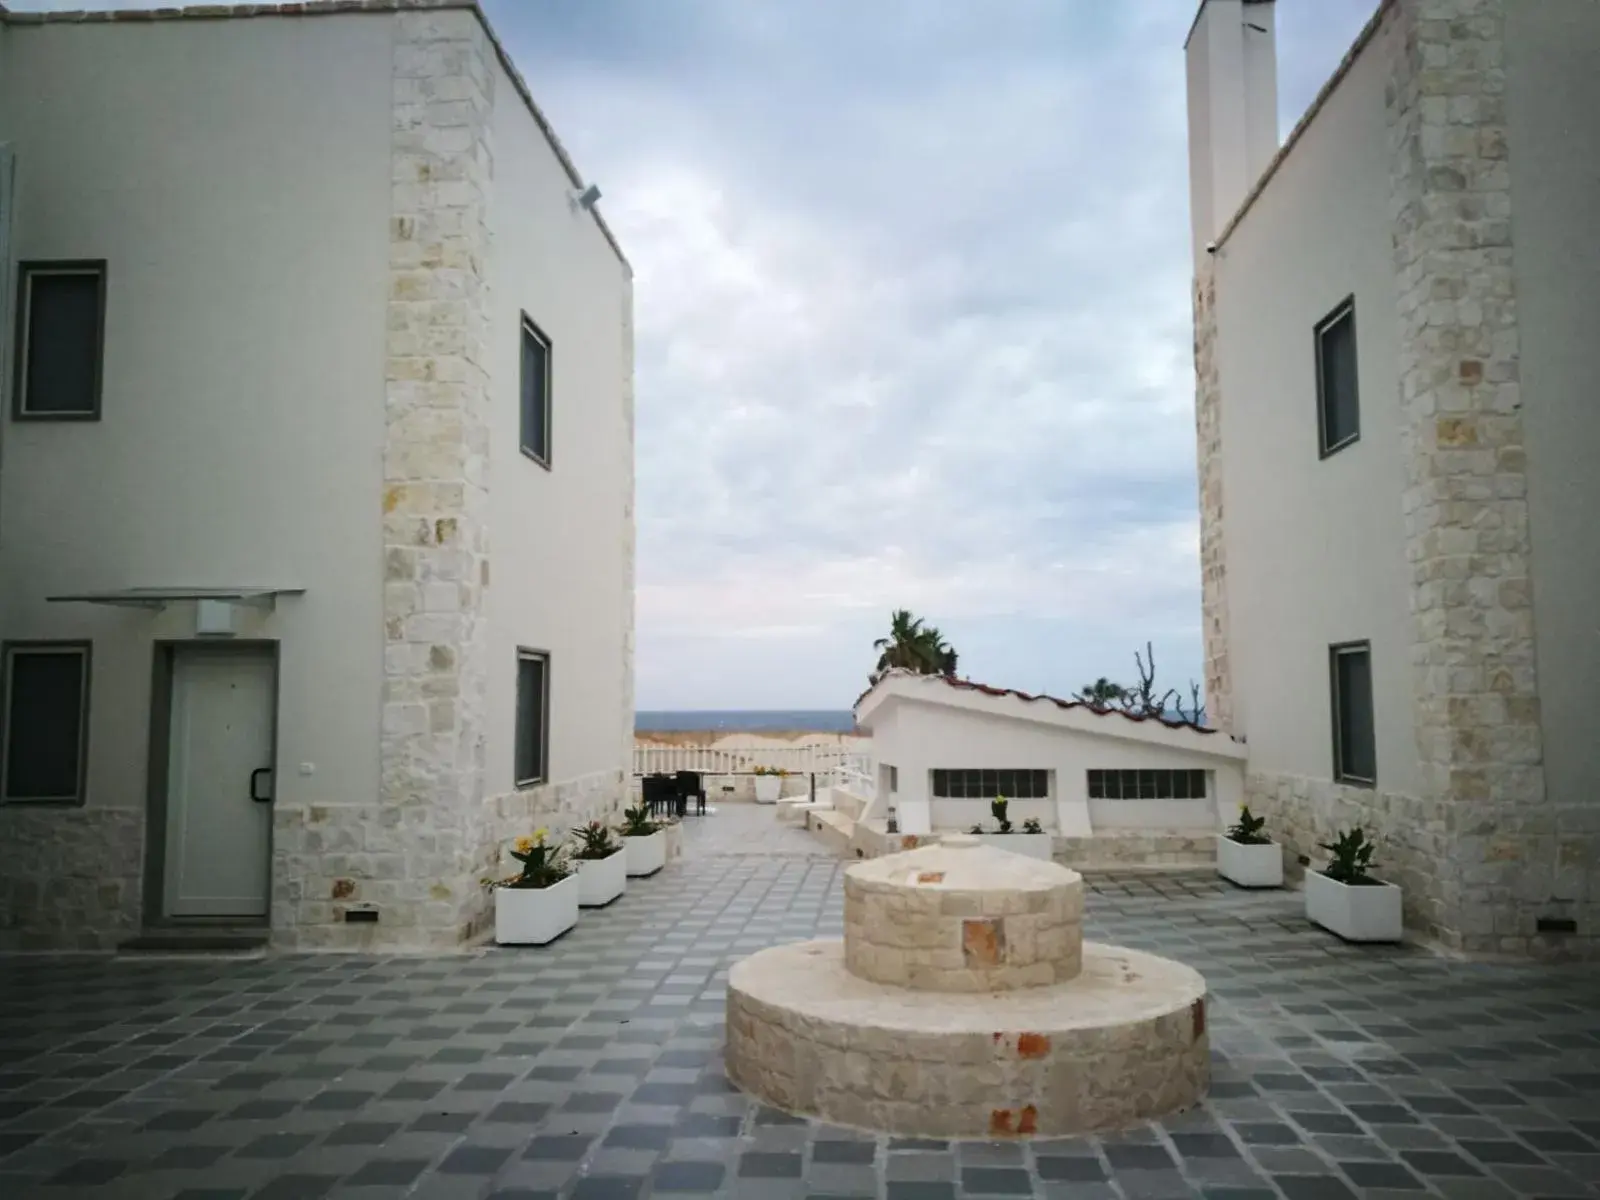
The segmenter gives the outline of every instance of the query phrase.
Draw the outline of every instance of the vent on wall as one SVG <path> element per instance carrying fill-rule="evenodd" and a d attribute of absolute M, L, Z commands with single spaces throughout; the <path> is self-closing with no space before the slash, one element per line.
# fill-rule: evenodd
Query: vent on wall
<path fill-rule="evenodd" d="M 1541 917 L 1536 920 L 1537 933 L 1574 934 L 1578 933 L 1576 920 L 1571 918 Z"/>
<path fill-rule="evenodd" d="M 344 919 L 346 923 L 377 923 L 379 919 L 379 911 L 374 908 L 353 908 L 345 910 Z"/>

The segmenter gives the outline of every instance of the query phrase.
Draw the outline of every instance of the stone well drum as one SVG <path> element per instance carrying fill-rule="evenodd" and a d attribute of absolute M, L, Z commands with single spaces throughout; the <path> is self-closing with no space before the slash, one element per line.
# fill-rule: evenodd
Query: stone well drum
<path fill-rule="evenodd" d="M 774 947 L 746 958 L 729 973 L 726 1058 L 729 1075 L 738 1085 L 778 1108 L 843 1124 L 907 1135 L 951 1137 L 1059 1136 L 1126 1125 L 1171 1113 L 1198 1101 L 1210 1079 L 1204 979 L 1189 967 L 1150 954 L 1082 941 L 1082 880 L 1066 868 L 983 846 L 964 834 L 935 845 L 854 865 L 846 872 L 846 937 Z"/>

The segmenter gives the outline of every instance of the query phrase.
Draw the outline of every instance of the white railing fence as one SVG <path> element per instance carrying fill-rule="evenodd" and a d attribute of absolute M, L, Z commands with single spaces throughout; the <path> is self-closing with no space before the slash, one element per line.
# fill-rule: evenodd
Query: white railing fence
<path fill-rule="evenodd" d="M 685 770 L 710 775 L 740 775 L 753 772 L 758 767 L 781 769 L 794 775 L 815 776 L 818 787 L 850 783 L 853 787 L 870 789 L 860 793 L 864 799 L 871 799 L 875 789 L 876 764 L 871 754 L 840 745 L 817 745 L 752 748 L 725 748 L 708 745 L 676 745 L 639 743 L 634 746 L 633 771 L 636 776 Z"/>

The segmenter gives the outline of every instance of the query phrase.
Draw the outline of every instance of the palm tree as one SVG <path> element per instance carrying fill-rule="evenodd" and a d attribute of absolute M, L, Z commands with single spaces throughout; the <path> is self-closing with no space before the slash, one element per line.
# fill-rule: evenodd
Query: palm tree
<path fill-rule="evenodd" d="M 1095 708 L 1110 708 L 1125 702 L 1128 697 L 1128 690 L 1121 685 L 1112 682 L 1105 677 L 1100 677 L 1094 683 L 1084 686 L 1074 698 Z"/>
<path fill-rule="evenodd" d="M 919 644 L 923 660 L 923 673 L 934 674 L 942 674 L 948 677 L 955 677 L 958 653 L 943 640 L 939 630 L 933 626 L 923 629 Z"/>
<path fill-rule="evenodd" d="M 946 643 L 936 628 L 924 625 L 923 620 L 914 616 L 909 610 L 896 610 L 891 615 L 891 635 L 874 641 L 874 649 L 880 653 L 873 677 L 874 682 L 890 669 L 903 669 L 922 674 L 954 674 L 957 661 L 957 652 Z"/>

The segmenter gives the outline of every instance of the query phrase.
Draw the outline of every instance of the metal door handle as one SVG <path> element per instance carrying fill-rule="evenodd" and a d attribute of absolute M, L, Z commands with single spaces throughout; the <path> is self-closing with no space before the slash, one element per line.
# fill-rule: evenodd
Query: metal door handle
<path fill-rule="evenodd" d="M 260 803 L 267 803 L 272 801 L 273 797 L 269 786 L 267 791 L 264 795 L 259 787 L 259 781 L 264 777 L 270 778 L 274 769 L 270 767 L 263 767 L 252 771 L 250 777 L 250 796 L 253 801 Z"/>

